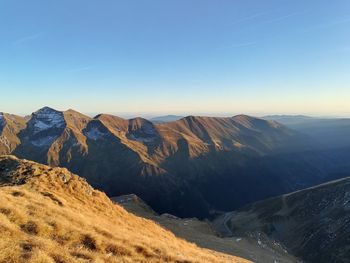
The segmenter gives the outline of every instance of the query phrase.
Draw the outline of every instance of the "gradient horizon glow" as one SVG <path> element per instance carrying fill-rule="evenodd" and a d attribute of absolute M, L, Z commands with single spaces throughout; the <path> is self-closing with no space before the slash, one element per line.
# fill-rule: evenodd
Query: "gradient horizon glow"
<path fill-rule="evenodd" d="M 196 114 L 229 115 L 241 113 L 256 115 L 275 114 L 301 114 L 331 116 L 350 116 L 350 0 L 327 1 L 323 0 L 298 1 L 292 0 L 236 0 L 189 0 L 166 1 L 162 0 L 99 0 L 64 0 L 58 1 L 36 0 L 2 0 L 0 6 L 0 111 L 22 114 L 28 114 L 45 105 L 62 110 L 72 108 L 85 113 L 112 113 L 122 115 Z"/>

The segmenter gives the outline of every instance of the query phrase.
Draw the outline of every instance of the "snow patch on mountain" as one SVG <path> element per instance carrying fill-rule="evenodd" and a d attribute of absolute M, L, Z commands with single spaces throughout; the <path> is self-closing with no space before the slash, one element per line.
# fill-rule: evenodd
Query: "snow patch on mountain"
<path fill-rule="evenodd" d="M 57 137 L 58 136 L 48 136 L 35 140 L 31 141 L 32 144 L 37 147 L 42 147 L 51 145 Z"/>
<path fill-rule="evenodd" d="M 152 123 L 148 122 L 150 123 L 145 123 L 138 129 L 131 132 L 128 136 L 129 139 L 143 143 L 148 143 L 152 142 L 157 138 L 158 134 Z"/>
<path fill-rule="evenodd" d="M 154 127 L 151 123 L 144 123 L 146 124 L 142 125 L 141 129 L 146 135 L 155 136 L 157 135 L 156 131 Z"/>
<path fill-rule="evenodd" d="M 44 108 L 34 113 L 32 118 L 34 130 L 33 132 L 34 134 L 47 130 L 51 128 L 64 128 L 65 124 L 64 116 L 63 113 L 49 108 Z"/>
<path fill-rule="evenodd" d="M 155 139 L 155 137 L 136 137 L 135 135 L 131 134 L 129 137 L 130 140 L 133 140 L 144 143 L 148 143 L 154 141 Z"/>
<path fill-rule="evenodd" d="M 97 128 L 99 127 L 92 127 L 91 129 L 86 132 L 86 136 L 90 139 L 95 140 L 95 141 L 106 135 L 106 133 L 102 132 Z"/>

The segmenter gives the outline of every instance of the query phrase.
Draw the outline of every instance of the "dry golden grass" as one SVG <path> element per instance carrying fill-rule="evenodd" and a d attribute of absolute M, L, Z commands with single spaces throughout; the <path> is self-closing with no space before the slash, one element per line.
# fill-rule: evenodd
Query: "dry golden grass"
<path fill-rule="evenodd" d="M 63 263 L 88 262 L 211 262 L 249 262 L 246 260 L 200 248 L 195 245 L 180 239 L 151 221 L 134 216 L 119 206 L 112 203 L 104 193 L 94 190 L 81 178 L 72 174 L 65 169 L 57 168 L 52 168 L 27 161 L 21 161 L 11 157 L 0 157 L 0 199 L 0 263 L 43 262 Z"/>

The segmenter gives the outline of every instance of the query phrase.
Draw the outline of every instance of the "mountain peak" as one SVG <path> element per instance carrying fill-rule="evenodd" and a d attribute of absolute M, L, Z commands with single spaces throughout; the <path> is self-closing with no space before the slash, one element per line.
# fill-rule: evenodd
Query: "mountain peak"
<path fill-rule="evenodd" d="M 34 133 L 36 133 L 53 128 L 62 128 L 65 126 L 65 122 L 63 112 L 59 111 L 56 110 L 49 107 L 45 107 L 40 109 L 32 114 L 32 117 L 29 122 L 33 127 L 34 129 Z"/>
<path fill-rule="evenodd" d="M 57 110 L 47 106 L 45 106 L 43 107 L 38 110 L 33 113 L 35 114 L 46 113 L 57 112 L 61 112 Z"/>
<path fill-rule="evenodd" d="M 64 113 L 74 114 L 83 115 L 83 114 L 73 109 L 67 109 L 69 110 L 65 110 Z"/>
<path fill-rule="evenodd" d="M 159 136 L 159 135 L 154 125 L 151 121 L 148 120 L 143 118 L 138 117 L 129 120 L 128 130 L 129 132 L 129 137 L 130 139 L 139 141 L 144 142 L 151 142 Z"/>
<path fill-rule="evenodd" d="M 186 121 L 195 122 L 200 120 L 205 117 L 199 116 L 189 115 L 187 116 L 186 116 L 180 119 L 180 121 L 182 120 Z"/>
<path fill-rule="evenodd" d="M 67 124 L 64 117 L 64 113 L 56 110 L 49 107 L 44 107 L 31 114 L 30 118 L 27 123 L 26 128 L 20 133 L 21 140 L 30 142 L 30 144 L 39 147 L 43 147 L 48 148 L 60 135 L 63 131 Z"/>
<path fill-rule="evenodd" d="M 118 116 L 110 114 L 101 113 L 92 118 L 95 119 L 112 119 L 124 121 L 128 121 L 127 120 Z"/>
<path fill-rule="evenodd" d="M 69 123 L 73 123 L 73 125 L 77 125 L 78 124 L 78 122 L 82 122 L 85 124 L 92 119 L 92 118 L 77 111 L 72 109 L 70 109 L 65 111 L 64 110 L 63 115 L 65 120 L 69 125 Z M 80 125 L 78 125 L 78 126 L 82 126 Z"/>
<path fill-rule="evenodd" d="M 241 114 L 233 117 L 234 121 L 248 128 L 256 127 L 257 128 L 268 128 L 266 127 L 273 128 L 280 128 L 283 126 L 282 125 L 274 121 L 267 120 L 260 118 L 242 114 Z"/>
<path fill-rule="evenodd" d="M 137 117 L 129 119 L 129 122 L 134 123 L 150 123 L 150 121 L 144 118 L 140 117 Z"/>
<path fill-rule="evenodd" d="M 129 131 L 135 131 L 133 130 L 143 129 L 146 131 L 154 130 L 154 124 L 150 121 L 146 119 L 139 117 L 135 117 L 137 118 L 129 119 Z"/>

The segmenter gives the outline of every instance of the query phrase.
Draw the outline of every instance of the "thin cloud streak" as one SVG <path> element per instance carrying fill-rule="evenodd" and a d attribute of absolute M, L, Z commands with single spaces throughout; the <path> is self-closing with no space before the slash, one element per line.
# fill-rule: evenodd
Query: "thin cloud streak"
<path fill-rule="evenodd" d="M 242 48 L 252 46 L 257 44 L 257 42 L 244 42 L 240 43 L 230 45 L 224 46 L 223 46 L 217 49 L 221 50 L 226 49 Z"/>
<path fill-rule="evenodd" d="M 261 23 L 265 24 L 277 22 L 282 21 L 295 16 L 301 15 L 307 12 L 306 10 L 301 10 L 303 11 L 299 11 L 288 14 L 274 18 L 269 20 L 261 21 Z M 244 17 L 238 20 L 233 23 L 234 25 L 237 24 L 248 21 L 257 19 L 258 18 L 266 16 L 264 15 L 272 14 L 272 11 L 267 11 L 265 12 L 257 13 L 250 16 Z"/>
<path fill-rule="evenodd" d="M 25 36 L 14 41 L 13 44 L 17 46 L 17 45 L 21 45 L 28 42 L 35 40 L 39 38 L 44 34 L 42 33 L 38 33 L 36 34 Z"/>
<path fill-rule="evenodd" d="M 257 18 L 262 17 L 270 13 L 271 12 L 260 12 L 262 13 L 258 13 L 248 16 L 244 17 L 240 19 L 239 19 L 232 24 L 234 25 L 244 22 L 257 19 Z"/>
<path fill-rule="evenodd" d="M 87 66 L 85 67 L 74 68 L 66 71 L 70 73 L 75 73 L 79 72 L 88 71 L 92 69 L 91 67 Z"/>
<path fill-rule="evenodd" d="M 334 21 L 331 21 L 327 23 L 320 24 L 313 26 L 310 27 L 303 30 L 302 32 L 310 32 L 316 30 L 322 29 L 329 28 L 339 25 L 343 24 L 348 23 L 350 22 L 350 17 L 346 17 L 348 18 L 339 19 Z"/>
<path fill-rule="evenodd" d="M 227 47 L 231 48 L 235 48 L 246 47 L 256 45 L 256 42 L 244 42 L 246 43 L 244 43 L 235 44 Z"/>
<path fill-rule="evenodd" d="M 267 24 L 272 23 L 279 22 L 290 18 L 293 17 L 301 15 L 305 13 L 305 11 L 298 11 L 300 12 L 296 12 L 288 14 L 283 16 L 277 17 L 273 19 L 261 22 Z"/>

